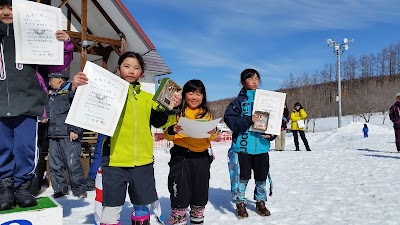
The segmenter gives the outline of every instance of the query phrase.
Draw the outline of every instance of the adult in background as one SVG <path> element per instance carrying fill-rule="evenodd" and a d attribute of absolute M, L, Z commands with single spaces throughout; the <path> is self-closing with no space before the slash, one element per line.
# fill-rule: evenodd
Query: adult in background
<path fill-rule="evenodd" d="M 289 110 L 287 109 L 287 105 L 285 102 L 284 107 L 283 115 L 282 119 L 281 130 L 280 135 L 276 137 L 275 142 L 275 149 L 278 151 L 283 151 L 285 148 L 285 142 L 287 127 L 288 121 L 290 120 L 289 115 Z"/>
<path fill-rule="evenodd" d="M 394 130 L 395 132 L 395 137 L 397 150 L 400 154 L 400 92 L 396 94 L 396 102 L 392 105 L 390 109 L 389 116 L 390 119 L 393 123 Z"/>
<path fill-rule="evenodd" d="M 305 146 L 307 151 L 311 151 L 307 140 L 305 136 L 304 129 L 305 131 L 305 120 L 307 117 L 307 115 L 305 111 L 299 102 L 296 102 L 294 106 L 294 110 L 292 112 L 290 117 L 292 121 L 291 125 L 291 129 L 293 134 L 296 151 L 300 151 L 299 147 L 298 134 L 299 133 L 302 140 Z"/>

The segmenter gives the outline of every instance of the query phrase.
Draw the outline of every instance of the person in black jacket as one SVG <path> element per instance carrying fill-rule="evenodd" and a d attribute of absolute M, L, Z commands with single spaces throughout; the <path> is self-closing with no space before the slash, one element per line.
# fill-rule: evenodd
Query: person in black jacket
<path fill-rule="evenodd" d="M 284 110 L 282 118 L 281 131 L 280 135 L 276 137 L 275 142 L 275 149 L 278 151 L 283 151 L 285 148 L 285 142 L 287 127 L 287 125 L 290 119 L 289 116 L 289 111 L 287 107 L 287 105 L 285 102 L 284 106 Z"/>
<path fill-rule="evenodd" d="M 49 105 L 50 113 L 48 125 L 49 149 L 50 158 L 49 159 L 50 177 L 54 191 L 53 197 L 56 198 L 61 197 L 69 193 L 65 171 L 68 173 L 72 191 L 74 195 L 81 198 L 87 197 L 86 190 L 86 183 L 80 158 L 82 148 L 80 143 L 83 133 L 83 129 L 65 123 L 65 120 L 69 111 L 75 91 L 71 91 L 71 82 L 66 82 L 70 76 L 65 72 L 60 73 L 53 73 L 49 74 L 49 84 L 53 90 L 49 90 Z"/>
<path fill-rule="evenodd" d="M 393 125 L 395 133 L 395 139 L 397 150 L 400 154 L 400 92 L 396 94 L 396 102 L 392 105 L 390 109 L 389 116 L 390 119 L 393 123 Z"/>
<path fill-rule="evenodd" d="M 45 67 L 47 71 L 58 72 L 63 70 L 68 67 L 72 59 L 72 55 L 74 47 L 65 31 L 59 30 L 54 34 L 54 39 L 64 42 L 64 65 L 58 65 L 48 66 L 32 64 L 26 64 L 16 63 L 16 52 L 12 8 L 12 0 L 0 0 L 0 210 L 7 210 L 13 208 L 18 204 L 21 207 L 29 207 L 37 205 L 37 201 L 34 196 L 30 193 L 29 188 L 35 175 L 35 170 L 37 165 L 38 153 L 37 143 L 38 137 L 38 119 L 46 118 L 48 111 L 48 106 L 47 89 L 44 77 L 38 72 L 41 67 Z"/>

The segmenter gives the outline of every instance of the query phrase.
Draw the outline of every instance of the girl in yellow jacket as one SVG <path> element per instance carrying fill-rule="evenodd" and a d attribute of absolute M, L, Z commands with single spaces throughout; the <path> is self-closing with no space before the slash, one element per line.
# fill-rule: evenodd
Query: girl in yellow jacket
<path fill-rule="evenodd" d="M 208 194 L 210 174 L 210 165 L 212 158 L 207 151 L 210 147 L 210 141 L 214 140 L 216 136 L 216 128 L 208 132 L 211 136 L 208 138 L 193 138 L 179 133 L 182 129 L 179 125 L 175 124 L 167 128 L 164 133 L 166 139 L 174 142 L 174 146 L 170 149 L 171 159 L 169 163 L 170 169 L 168 180 L 168 188 L 170 193 L 171 207 L 171 217 L 168 223 L 176 225 L 186 224 L 186 211 L 190 204 L 190 218 L 191 224 L 203 224 L 204 218 L 204 210 L 208 200 Z M 190 80 L 183 86 L 182 96 L 185 100 L 181 102 L 177 116 L 177 122 L 181 116 L 192 120 L 212 120 L 212 115 L 207 105 L 205 85 L 199 80 Z"/>
<path fill-rule="evenodd" d="M 291 118 L 290 118 L 292 122 L 291 125 L 291 129 L 293 134 L 296 151 L 299 151 L 298 133 L 300 133 L 300 136 L 305 146 L 307 151 L 311 151 L 307 140 L 305 136 L 304 129 L 304 122 L 307 117 L 307 115 L 305 111 L 299 102 L 295 102 L 294 109 L 291 114 Z"/>

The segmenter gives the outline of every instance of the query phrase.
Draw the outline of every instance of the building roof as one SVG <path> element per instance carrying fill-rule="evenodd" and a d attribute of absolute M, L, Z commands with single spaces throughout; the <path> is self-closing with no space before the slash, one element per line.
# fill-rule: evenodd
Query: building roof
<path fill-rule="evenodd" d="M 87 0 L 87 21 L 88 33 L 97 36 L 119 40 L 122 34 L 125 35 L 126 41 L 126 51 L 133 51 L 142 54 L 147 67 L 144 74 L 149 74 L 156 76 L 172 73 L 169 68 L 156 50 L 154 45 L 124 5 L 121 0 Z M 81 26 L 81 1 L 72 0 L 74 1 L 68 1 L 62 9 L 63 13 L 67 19 L 68 17 L 67 13 L 69 9 L 73 11 L 71 18 L 71 30 L 74 31 L 80 32 Z M 116 70 L 118 55 L 114 52 L 112 52 L 108 61 L 109 69 L 112 72 Z M 101 56 L 88 56 L 88 60 L 100 62 Z M 53 0 L 51 4 L 54 6 L 58 7 L 60 3 Z M 65 18 L 64 25 L 64 30 L 67 26 L 67 21 Z M 107 44 L 101 44 L 106 48 Z"/>

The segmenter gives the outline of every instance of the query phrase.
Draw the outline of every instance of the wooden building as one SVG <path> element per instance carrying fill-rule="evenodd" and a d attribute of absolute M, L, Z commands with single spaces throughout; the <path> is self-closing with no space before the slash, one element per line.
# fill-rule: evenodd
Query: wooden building
<path fill-rule="evenodd" d="M 70 72 L 71 76 L 82 70 L 86 61 L 90 61 L 102 66 L 112 72 L 116 72 L 117 63 L 119 55 L 126 51 L 133 51 L 141 54 L 147 66 L 144 77 L 141 81 L 145 90 L 154 93 L 155 85 L 155 77 L 160 75 L 171 74 L 170 70 L 156 50 L 154 45 L 124 5 L 121 0 L 36 0 L 37 2 L 61 8 L 64 16 L 63 23 L 63 29 L 68 32 L 75 47 L 74 60 L 71 64 Z"/>

